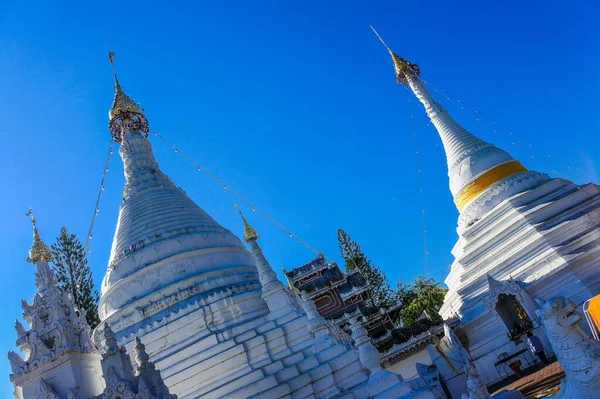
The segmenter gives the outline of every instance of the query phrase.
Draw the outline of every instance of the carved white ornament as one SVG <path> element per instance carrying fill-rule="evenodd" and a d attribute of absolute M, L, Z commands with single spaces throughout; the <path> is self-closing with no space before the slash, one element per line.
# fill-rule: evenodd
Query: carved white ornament
<path fill-rule="evenodd" d="M 487 399 L 491 398 L 491 397 L 485 385 L 481 379 L 479 373 L 471 359 L 467 359 L 464 369 L 467 376 L 467 388 L 469 392 L 469 395 L 463 394 L 461 399 Z"/>
<path fill-rule="evenodd" d="M 91 339 L 91 332 L 86 322 L 83 314 L 77 314 L 75 304 L 72 298 L 58 287 L 54 274 L 45 260 L 41 260 L 36 263 L 37 269 L 35 276 L 37 292 L 30 306 L 26 301 L 22 301 L 23 317 L 30 326 L 28 331 L 19 321 L 15 321 L 15 330 L 17 334 L 17 346 L 28 356 L 25 360 L 11 350 L 8 355 L 12 372 L 9 379 L 14 382 L 18 378 L 30 372 L 68 352 L 92 353 L 95 349 Z"/>
<path fill-rule="evenodd" d="M 488 281 L 489 292 L 487 296 L 484 300 L 486 307 L 490 310 L 494 310 L 497 303 L 500 295 L 512 295 L 517 296 L 522 292 L 522 287 L 518 281 L 511 279 L 503 281 L 496 280 L 496 279 L 489 275 L 487 275 Z"/>
<path fill-rule="evenodd" d="M 555 296 L 545 302 L 539 301 L 541 308 L 538 312 L 553 350 L 565 373 L 565 377 L 562 381 L 560 391 L 551 398 L 558 399 L 587 399 L 598 398 L 600 390 L 600 342 L 593 340 L 581 329 L 580 324 L 582 317 L 577 310 L 575 303 L 568 299 L 561 296 Z"/>

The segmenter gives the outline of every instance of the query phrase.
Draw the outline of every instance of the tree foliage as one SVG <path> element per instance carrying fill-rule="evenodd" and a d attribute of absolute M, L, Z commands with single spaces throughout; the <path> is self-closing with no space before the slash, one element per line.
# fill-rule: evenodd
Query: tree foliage
<path fill-rule="evenodd" d="M 352 240 L 349 234 L 342 229 L 338 229 L 337 236 L 340 253 L 344 260 L 346 273 L 350 273 L 358 270 L 368 282 L 370 286 L 369 290 L 372 304 L 384 307 L 388 307 L 396 303 L 395 293 L 391 288 L 384 272 L 376 266 L 374 266 L 362 251 L 359 244 Z"/>
<path fill-rule="evenodd" d="M 403 325 L 408 326 L 412 324 L 426 311 L 428 317 L 434 320 L 442 320 L 438 313 L 442 305 L 447 289 L 443 287 L 433 279 L 425 276 L 418 276 L 410 285 L 402 281 L 397 282 L 396 297 L 401 306 L 399 318 Z"/>
<path fill-rule="evenodd" d="M 401 280 L 397 283 L 396 289 L 391 288 L 384 272 L 376 266 L 372 264 L 362 251 L 360 245 L 356 242 L 343 229 L 338 229 L 337 237 L 340 253 L 344 260 L 346 273 L 350 273 L 357 270 L 363 275 L 370 285 L 370 295 L 374 305 L 387 307 L 400 303 L 401 305 L 396 322 L 400 320 L 405 327 L 413 324 L 425 311 L 428 317 L 436 321 L 441 319 L 438 313 L 442 305 L 447 289 L 431 278 L 418 275 L 411 285 Z"/>
<path fill-rule="evenodd" d="M 56 274 L 60 288 L 71 294 L 78 309 L 85 317 L 88 324 L 93 330 L 100 322 L 97 309 L 99 296 L 98 291 L 94 289 L 92 273 L 87 263 L 87 258 L 81 243 L 75 234 L 69 234 L 67 228 L 63 226 L 60 231 L 55 243 L 51 245 L 51 249 L 53 260 L 53 268 Z"/>

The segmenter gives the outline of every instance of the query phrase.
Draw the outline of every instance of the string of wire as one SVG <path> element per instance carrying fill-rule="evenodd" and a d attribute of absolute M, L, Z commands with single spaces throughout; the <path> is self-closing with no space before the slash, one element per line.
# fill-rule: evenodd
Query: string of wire
<path fill-rule="evenodd" d="M 305 247 L 316 254 L 321 253 L 306 242 L 292 232 L 286 227 L 273 218 L 265 212 L 257 207 L 237 191 L 226 184 L 212 173 L 197 162 L 190 156 L 181 150 L 174 144 L 156 131 L 152 130 L 152 133 L 159 138 L 185 159 L 189 163 L 195 166 L 199 171 L 204 173 L 217 183 L 230 192 L 242 202 L 248 205 L 251 209 L 264 217 L 274 225 L 296 240 Z"/>
<path fill-rule="evenodd" d="M 419 200 L 421 211 L 421 222 L 423 234 L 424 263 L 425 269 L 425 273 L 429 276 L 428 254 L 429 256 L 428 246 L 428 242 L 425 211 L 424 195 L 419 156 L 418 143 L 416 135 L 416 131 L 414 127 L 412 110 L 410 104 L 410 97 L 409 97 L 408 88 L 406 91 L 405 89 L 407 110 L 409 122 L 409 128 L 411 132 L 414 150 L 415 162 L 417 179 L 417 183 L 419 188 Z"/>
<path fill-rule="evenodd" d="M 491 117 L 445 90 L 431 82 L 422 78 L 421 81 L 427 85 L 442 93 L 448 99 L 452 99 L 463 107 L 463 106 L 469 109 L 477 115 L 479 115 L 498 127 L 502 130 L 506 131 L 509 135 L 517 138 L 528 145 L 529 147 L 534 149 L 545 155 L 548 158 L 558 163 L 567 169 L 579 175 L 591 183 L 595 183 L 595 181 L 584 173 L 545 150 L 512 130 L 504 125 L 498 122 Z M 511 144 L 515 145 L 515 141 L 511 141 Z M 493 131 L 496 133 L 499 131 L 495 130 Z M 557 172 L 552 168 L 555 173 Z M 533 158 L 536 158 L 532 155 Z"/>
<path fill-rule="evenodd" d="M 104 168 L 102 175 L 101 182 L 96 201 L 93 214 L 89 228 L 84 248 L 84 253 L 87 254 L 90 243 L 92 238 L 95 221 L 100 209 L 99 206 L 102 194 L 105 188 L 105 182 L 107 174 L 109 170 L 109 165 L 112 153 L 113 153 L 113 146 L 114 142 L 111 136 L 109 143 L 109 147 Z"/>

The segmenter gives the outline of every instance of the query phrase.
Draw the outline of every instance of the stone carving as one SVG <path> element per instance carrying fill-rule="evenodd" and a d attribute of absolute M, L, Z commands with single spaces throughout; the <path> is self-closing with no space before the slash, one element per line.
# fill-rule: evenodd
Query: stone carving
<path fill-rule="evenodd" d="M 460 341 L 452 329 L 448 324 L 444 324 L 444 336 L 441 340 L 438 346 L 440 352 L 452 370 L 458 373 L 459 368 L 463 368 L 467 379 L 466 382 L 468 393 L 461 396 L 462 399 L 485 399 L 490 398 L 489 392 L 481 379 L 478 371 L 469 353 Z"/>
<path fill-rule="evenodd" d="M 40 378 L 40 382 L 36 393 L 36 398 L 39 399 L 60 399 L 59 397 L 51 386 L 42 378 Z"/>
<path fill-rule="evenodd" d="M 128 399 L 135 399 L 135 393 L 132 388 L 130 384 L 125 381 L 119 379 L 114 368 L 110 367 L 106 375 L 104 375 L 106 387 L 103 393 L 94 399 L 113 399 L 117 398 Z"/>
<path fill-rule="evenodd" d="M 57 286 L 56 277 L 45 260 L 41 259 L 36 262 L 37 269 L 35 279 L 37 292 L 31 305 L 22 301 L 23 317 L 30 326 L 29 332 L 19 321 L 15 321 L 15 330 L 17 334 L 17 345 L 27 356 L 26 360 L 22 359 L 19 355 L 12 351 L 8 354 L 12 372 L 10 379 L 14 382 L 15 378 L 31 371 L 67 352 L 89 353 L 94 351 L 94 347 L 91 341 L 91 332 L 82 315 L 77 314 L 75 305 L 72 298 Z"/>
<path fill-rule="evenodd" d="M 565 372 L 565 377 L 562 381 L 561 390 L 551 398 L 562 399 L 568 399 L 572 398 L 585 399 L 597 398 L 600 391 L 600 343 L 591 339 L 580 327 L 581 316 L 577 311 L 575 303 L 563 296 L 555 296 L 545 302 L 539 301 L 541 308 L 538 312 L 551 345 L 559 361 Z"/>
<path fill-rule="evenodd" d="M 136 337 L 135 342 L 136 361 L 138 365 L 136 369 L 137 376 L 136 377 L 138 385 L 138 391 L 136 399 L 177 399 L 176 395 L 170 393 L 161 376 L 160 371 L 156 369 L 155 364 L 149 361 L 149 356 L 146 352 L 145 347 L 139 338 Z"/>
<path fill-rule="evenodd" d="M 491 397 L 485 385 L 481 379 L 479 374 L 472 360 L 468 358 L 465 365 L 464 369 L 467 376 L 467 388 L 469 392 L 469 395 L 463 394 L 461 399 L 487 399 L 491 398 Z"/>
<path fill-rule="evenodd" d="M 351 336 L 354 341 L 355 346 L 358 350 L 360 363 L 371 372 L 366 387 L 370 397 L 380 397 L 379 395 L 384 395 L 382 397 L 401 397 L 412 392 L 411 387 L 398 375 L 382 368 L 379 352 L 372 343 L 367 331 L 355 317 L 349 317 L 350 328 L 352 332 Z"/>
<path fill-rule="evenodd" d="M 508 295 L 514 295 L 516 296 L 520 294 L 522 287 L 518 281 L 512 279 L 512 278 L 505 281 L 501 281 L 497 280 L 493 277 L 487 274 L 489 292 L 487 296 L 484 301 L 486 306 L 488 310 L 494 310 L 497 303 L 499 295 L 503 294 Z"/>
<path fill-rule="evenodd" d="M 461 362 L 466 362 L 472 358 L 469 353 L 464 347 L 452 329 L 448 324 L 444 323 L 443 327 L 444 329 L 444 339 L 441 341 L 446 344 L 451 353 L 457 357 Z"/>
<path fill-rule="evenodd" d="M 102 355 L 102 366 L 106 386 L 101 395 L 95 397 L 95 399 L 177 399 L 176 395 L 170 394 L 160 374 L 153 363 L 149 361 L 149 357 L 140 339 L 136 337 L 135 341 L 136 363 L 137 361 L 136 375 L 134 375 L 133 368 L 130 357 L 124 347 L 119 348 L 113 331 L 107 322 L 104 327 L 105 346 L 106 350 Z"/>
<path fill-rule="evenodd" d="M 12 375 L 16 376 L 21 374 L 26 370 L 27 364 L 17 353 L 13 351 L 9 351 L 8 353 L 8 357 L 11 367 Z"/>

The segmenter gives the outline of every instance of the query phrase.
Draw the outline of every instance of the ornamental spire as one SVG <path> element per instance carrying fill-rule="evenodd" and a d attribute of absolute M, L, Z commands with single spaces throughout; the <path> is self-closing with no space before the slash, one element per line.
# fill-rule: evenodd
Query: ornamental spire
<path fill-rule="evenodd" d="M 373 26 L 369 25 L 375 34 L 391 55 L 395 70 L 398 83 L 403 84 L 407 84 L 406 73 L 409 73 L 419 77 L 420 74 L 420 70 L 417 64 L 410 63 L 410 62 L 394 53 L 389 47 L 378 33 Z"/>
<path fill-rule="evenodd" d="M 30 216 L 33 229 L 33 242 L 31 247 L 29 251 L 29 256 L 27 259 L 27 261 L 34 264 L 40 261 L 50 262 L 52 259 L 52 257 L 48 247 L 42 240 L 39 235 L 36 224 L 32 208 L 30 207 L 28 213 L 27 211 L 26 216 Z"/>
<path fill-rule="evenodd" d="M 109 129 L 114 140 L 119 143 L 123 140 L 125 129 L 137 131 L 144 133 L 146 138 L 149 131 L 148 123 L 143 113 L 143 109 L 122 90 L 114 65 L 114 57 L 115 53 L 109 50 L 108 56 L 114 76 L 115 84 L 114 98 L 109 113 Z"/>
<path fill-rule="evenodd" d="M 256 240 L 260 237 L 253 227 L 248 223 L 238 205 L 236 203 L 235 207 L 238 208 L 238 213 L 239 211 L 244 227 L 244 241 L 247 243 L 251 241 L 252 240 Z"/>
<path fill-rule="evenodd" d="M 461 213 L 481 194 L 496 183 L 518 173 L 528 172 L 526 168 L 508 153 L 473 135 L 456 122 L 442 106 L 435 101 L 424 85 L 420 78 L 420 70 L 418 66 L 395 54 L 387 45 L 372 26 L 371 28 L 392 56 L 398 83 L 408 86 L 424 106 L 427 114 L 439 133 L 446 154 L 450 184 L 450 188 L 456 206 Z"/>

